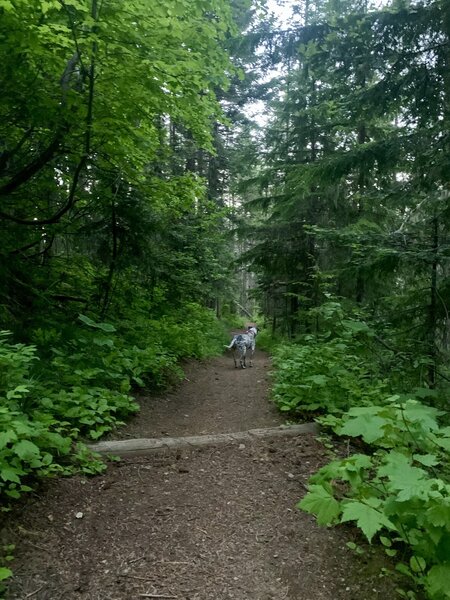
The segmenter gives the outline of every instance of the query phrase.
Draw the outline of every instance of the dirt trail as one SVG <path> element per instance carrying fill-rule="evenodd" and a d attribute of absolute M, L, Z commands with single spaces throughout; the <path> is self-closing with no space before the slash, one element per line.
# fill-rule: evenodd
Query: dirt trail
<path fill-rule="evenodd" d="M 15 575 L 7 596 L 8 600 L 138 600 L 142 598 L 172 598 L 180 600 L 353 600 L 396 597 L 392 585 L 378 577 L 379 563 L 371 553 L 357 559 L 345 545 L 350 531 L 318 528 L 313 519 L 297 510 L 294 505 L 305 492 L 307 477 L 326 460 L 326 451 L 311 434 L 296 438 L 256 441 L 252 443 L 174 451 L 148 457 L 132 458 L 111 465 L 104 475 L 89 479 L 81 477 L 51 481 L 12 518 L 2 534 L 3 542 L 16 543 Z M 274 426 L 282 421 L 267 401 L 269 359 L 259 352 L 253 369 L 235 370 L 229 357 L 188 365 L 186 381 L 176 390 L 158 399 L 141 399 L 142 413 L 120 432 L 122 437 L 151 437 L 239 431 L 253 427 Z"/>
<path fill-rule="evenodd" d="M 161 437 L 165 435 L 182 436 L 232 432 L 261 427 L 268 427 L 281 424 L 283 420 L 273 405 L 268 402 L 270 363 L 268 356 L 264 353 L 256 351 L 253 368 L 235 369 L 231 354 L 199 362 L 191 362 L 185 365 L 185 380 L 176 389 L 157 398 L 138 397 L 141 408 L 139 415 L 120 431 L 117 438 Z"/>

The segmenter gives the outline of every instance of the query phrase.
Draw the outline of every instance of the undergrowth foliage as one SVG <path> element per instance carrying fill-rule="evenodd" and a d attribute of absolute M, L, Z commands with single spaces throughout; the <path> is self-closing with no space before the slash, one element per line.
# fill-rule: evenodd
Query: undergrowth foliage
<path fill-rule="evenodd" d="M 306 413 L 340 413 L 357 404 L 371 404 L 389 390 L 389 384 L 379 366 L 367 350 L 374 333 L 367 324 L 356 319 L 344 318 L 340 303 L 330 302 L 310 312 L 321 319 L 325 329 L 320 335 L 304 335 L 299 343 L 283 344 L 275 348 L 273 358 L 275 370 L 274 377 L 273 398 L 279 410 L 295 415 Z"/>
<path fill-rule="evenodd" d="M 333 460 L 310 478 L 308 492 L 299 504 L 299 508 L 316 516 L 320 525 L 333 525 L 350 522 L 356 525 L 370 542 L 377 540 L 396 563 L 396 569 L 407 576 L 433 600 L 443 600 L 450 597 L 450 427 L 446 426 L 447 412 L 439 409 L 439 391 L 420 387 L 412 372 L 404 371 L 404 379 L 413 391 L 392 393 L 397 384 L 398 365 L 392 377 L 387 377 L 381 350 L 376 361 L 370 347 L 375 341 L 375 333 L 367 324 L 356 319 L 346 319 L 334 309 L 334 325 L 321 336 L 304 336 L 295 343 L 278 347 L 275 352 L 274 400 L 280 410 L 297 417 L 314 415 L 320 424 L 338 435 L 351 440 L 361 452 Z M 415 598 L 415 591 L 398 589 L 404 597 Z M 435 406 L 425 405 L 424 400 L 433 401 Z M 329 304 L 324 310 L 330 312 Z"/>
<path fill-rule="evenodd" d="M 437 599 L 449 597 L 450 565 L 450 485 L 448 480 L 450 451 L 450 427 L 440 427 L 437 420 L 442 413 L 413 399 L 402 400 L 398 395 L 387 399 L 384 405 L 353 408 L 341 417 L 323 417 L 322 423 L 331 426 L 338 435 L 360 438 L 373 449 L 370 454 L 359 453 L 340 460 L 335 460 L 318 471 L 310 480 L 309 492 L 299 504 L 300 508 L 316 515 L 319 523 L 324 525 L 354 521 L 370 542 L 376 535 L 385 547 L 388 555 L 399 558 L 397 569 L 425 587 L 430 598 Z"/>
<path fill-rule="evenodd" d="M 273 389 L 275 402 L 281 411 L 296 414 L 307 412 L 342 412 L 357 403 L 372 403 L 387 389 L 386 381 L 373 372 L 372 366 L 359 360 L 347 342 L 343 340 L 332 340 L 314 344 L 312 338 L 307 337 L 305 345 L 292 345 L 279 347 L 274 356 L 274 364 L 276 371 L 276 381 Z"/>
<path fill-rule="evenodd" d="M 0 496 L 16 499 L 31 489 L 36 478 L 58 474 L 68 474 L 81 470 L 86 473 L 96 473 L 105 468 L 100 459 L 87 450 L 82 440 L 95 440 L 123 424 L 125 418 L 139 409 L 131 393 L 135 388 L 156 388 L 181 378 L 183 373 L 178 363 L 183 358 L 205 356 L 219 350 L 223 333 L 220 326 L 210 311 L 192 302 L 158 320 L 142 320 L 141 326 L 122 322 L 116 325 L 96 321 L 85 315 L 79 315 L 78 324 L 71 324 L 71 338 L 56 331 L 37 329 L 33 332 L 34 344 L 13 343 L 11 332 L 3 331 L 0 336 Z"/>

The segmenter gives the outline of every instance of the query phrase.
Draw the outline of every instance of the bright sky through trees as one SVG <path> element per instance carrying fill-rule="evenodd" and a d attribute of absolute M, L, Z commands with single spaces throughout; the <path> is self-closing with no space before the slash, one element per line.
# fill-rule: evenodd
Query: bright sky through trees
<path fill-rule="evenodd" d="M 292 21 L 292 12 L 294 7 L 302 4 L 294 0 L 268 0 L 267 4 L 268 10 L 276 15 L 277 20 L 282 24 Z"/>

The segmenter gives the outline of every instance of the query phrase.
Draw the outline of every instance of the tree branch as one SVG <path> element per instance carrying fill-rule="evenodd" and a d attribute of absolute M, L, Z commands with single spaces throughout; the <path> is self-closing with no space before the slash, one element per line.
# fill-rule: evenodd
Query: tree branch
<path fill-rule="evenodd" d="M 39 239 L 26 245 L 22 247 L 9 252 L 9 255 L 21 254 L 27 250 L 41 243 L 41 239 Z"/>
<path fill-rule="evenodd" d="M 31 135 L 35 128 L 31 127 L 27 130 L 26 130 L 22 137 L 13 149 L 9 151 L 5 150 L 0 156 L 0 172 L 7 168 L 8 161 L 16 154 Z"/>
<path fill-rule="evenodd" d="M 29 180 L 49 162 L 54 156 L 62 140 L 62 134 L 60 130 L 53 140 L 41 154 L 10 179 L 6 184 L 0 186 L 0 197 L 8 195 L 21 185 Z"/>

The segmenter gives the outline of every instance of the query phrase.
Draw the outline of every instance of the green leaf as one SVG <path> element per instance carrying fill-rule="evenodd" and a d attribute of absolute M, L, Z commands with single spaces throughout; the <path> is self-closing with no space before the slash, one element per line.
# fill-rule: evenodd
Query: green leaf
<path fill-rule="evenodd" d="M 29 388 L 23 385 L 18 385 L 20 386 L 17 386 L 13 389 L 8 391 L 6 395 L 7 399 L 20 398 L 21 398 L 23 394 L 25 394 L 29 392 Z"/>
<path fill-rule="evenodd" d="M 116 329 L 112 324 L 106 323 L 97 323 L 85 315 L 79 314 L 78 319 L 90 327 L 94 328 L 99 329 L 105 332 L 111 333 L 116 331 Z"/>
<path fill-rule="evenodd" d="M 33 443 L 28 440 L 22 440 L 18 442 L 18 443 L 14 445 L 13 449 L 16 454 L 23 460 L 29 460 L 34 458 L 40 455 L 40 449 Z"/>
<path fill-rule="evenodd" d="M 422 573 L 425 571 L 426 567 L 426 562 L 424 558 L 420 556 L 413 555 L 410 559 L 410 566 L 412 571 L 416 573 Z"/>
<path fill-rule="evenodd" d="M 98 328 L 105 332 L 111 333 L 116 331 L 116 329 L 112 324 L 108 323 L 98 323 L 96 324 Z"/>
<path fill-rule="evenodd" d="M 450 452 L 450 438 L 447 437 L 443 438 L 436 437 L 435 440 L 436 444 L 437 444 L 442 448 L 447 451 Z"/>
<path fill-rule="evenodd" d="M 16 499 L 19 499 L 21 495 L 20 494 L 18 490 L 14 489 L 10 489 L 5 492 L 9 497 Z"/>
<path fill-rule="evenodd" d="M 448 562 L 447 564 L 435 565 L 429 571 L 426 578 L 426 585 L 431 596 L 436 596 L 439 594 L 446 598 L 450 598 L 450 565 Z"/>
<path fill-rule="evenodd" d="M 345 329 L 349 330 L 356 333 L 362 332 L 367 333 L 373 334 L 373 332 L 369 326 L 366 323 L 358 321 L 347 320 L 343 320 L 342 323 Z"/>
<path fill-rule="evenodd" d="M 96 323 L 91 319 L 85 315 L 81 314 L 78 317 L 78 319 L 87 325 L 91 327 L 95 327 L 96 325 Z"/>
<path fill-rule="evenodd" d="M 374 535 L 376 533 L 384 527 L 391 529 L 395 529 L 395 527 L 391 521 L 380 511 L 366 503 L 355 501 L 349 501 L 343 505 L 343 509 L 342 513 L 341 522 L 345 522 L 355 520 L 358 526 L 366 536 L 369 541 L 370 542 Z"/>
<path fill-rule="evenodd" d="M 340 512 L 340 507 L 339 503 L 334 497 L 331 492 L 326 489 L 323 485 L 311 485 L 307 494 L 297 505 L 297 507 L 304 511 L 315 515 L 319 525 L 327 525 L 336 520 Z"/>
<path fill-rule="evenodd" d="M 55 2 L 51 0 L 42 0 L 41 5 L 41 9 L 43 13 L 44 14 L 45 14 L 50 10 L 53 8 L 61 8 L 61 5 L 57 2 Z"/>
<path fill-rule="evenodd" d="M 432 454 L 427 454 L 423 455 L 419 454 L 414 454 L 413 457 L 414 460 L 425 466 L 429 466 L 429 467 L 437 465 L 439 462 L 439 460 L 437 456 Z"/>
<path fill-rule="evenodd" d="M 427 430 L 434 431 L 438 429 L 437 418 L 442 412 L 432 407 L 424 405 L 414 400 L 408 400 L 404 406 L 403 414 L 406 419 L 414 423 L 419 423 L 422 428 Z"/>
<path fill-rule="evenodd" d="M 1 432 L 0 435 L 0 449 L 2 449 L 10 442 L 17 440 L 17 436 L 15 432 L 11 430 L 9 431 Z"/>
<path fill-rule="evenodd" d="M 390 548 L 392 545 L 392 541 L 388 538 L 384 536 L 380 536 L 380 541 L 385 547 Z"/>
<path fill-rule="evenodd" d="M 93 340 L 94 344 L 101 347 L 104 346 L 112 347 L 114 344 L 113 340 L 109 338 L 101 337 L 95 337 Z"/>
<path fill-rule="evenodd" d="M 324 375 L 313 375 L 311 376 L 310 376 L 305 379 L 306 381 L 310 381 L 316 384 L 316 385 L 323 386 L 328 382 L 328 378 Z"/>
<path fill-rule="evenodd" d="M 356 543 L 352 542 L 347 542 L 346 545 L 349 549 L 360 555 L 364 554 L 365 553 L 364 549 L 357 545 Z"/>
<path fill-rule="evenodd" d="M 13 572 L 9 569 L 5 567 L 0 567 L 0 581 L 3 581 L 7 579 L 13 575 Z"/>
<path fill-rule="evenodd" d="M 86 12 L 88 12 L 88 10 L 85 3 L 84 3 L 80 0 L 65 0 L 64 4 L 70 6 L 74 7 L 77 11 Z"/>
<path fill-rule="evenodd" d="M 411 577 L 414 579 L 414 577 L 409 568 L 405 563 L 400 562 L 396 564 L 395 569 L 399 572 L 406 576 Z"/>
<path fill-rule="evenodd" d="M 390 481 L 389 485 L 390 489 L 399 491 L 398 500 L 405 501 L 416 496 L 421 496 L 425 491 L 425 483 L 427 479 L 427 473 L 422 469 L 412 466 L 409 460 L 405 455 L 395 451 L 391 451 L 387 456 L 385 464 L 379 468 L 378 473 L 379 477 L 387 477 Z"/>
<path fill-rule="evenodd" d="M 4 466 L 0 467 L 0 475 L 4 482 L 5 481 L 12 481 L 10 482 L 20 483 L 20 479 L 19 477 L 20 471 L 17 470 L 12 467 L 5 465 L 7 466 Z"/>
<path fill-rule="evenodd" d="M 387 424 L 386 419 L 380 417 L 372 414 L 362 414 L 356 417 L 350 418 L 338 431 L 339 435 L 345 435 L 353 437 L 361 437 L 369 444 L 381 439 L 384 437 L 384 428 Z"/>
<path fill-rule="evenodd" d="M 32 434 L 33 428 L 34 427 L 30 426 L 29 422 L 24 420 L 14 420 L 11 424 L 15 430 L 17 434 L 24 436 L 28 436 Z"/>
<path fill-rule="evenodd" d="M 14 11 L 14 7 L 10 0 L 0 0 L 0 9 L 4 9 L 6 12 L 10 12 Z"/>

